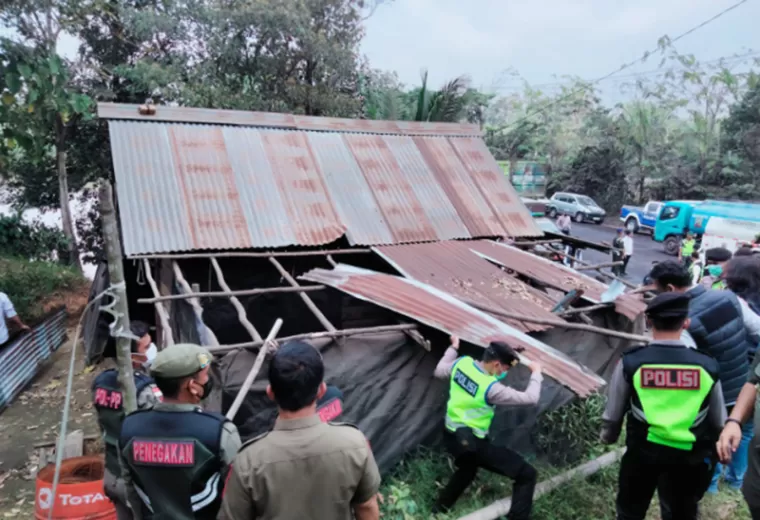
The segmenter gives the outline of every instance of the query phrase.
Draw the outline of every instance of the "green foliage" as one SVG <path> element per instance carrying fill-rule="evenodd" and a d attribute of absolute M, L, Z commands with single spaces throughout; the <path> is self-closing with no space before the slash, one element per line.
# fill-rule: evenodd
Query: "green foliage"
<path fill-rule="evenodd" d="M 419 509 L 415 501 L 411 495 L 411 489 L 408 484 L 402 482 L 397 485 L 389 485 L 388 494 L 385 498 L 383 510 L 383 518 L 394 520 L 413 520 Z"/>
<path fill-rule="evenodd" d="M 30 260 L 42 260 L 51 261 L 57 258 L 64 258 L 67 247 L 67 239 L 60 230 L 46 226 L 39 222 L 29 223 L 23 220 L 19 214 L 8 216 L 0 216 L 0 255 L 24 258 Z"/>
<path fill-rule="evenodd" d="M 27 324 L 34 323 L 44 312 L 42 303 L 62 292 L 80 289 L 86 282 L 74 269 L 54 263 L 43 261 L 36 261 L 30 262 L 25 259 L 0 256 L 0 291 L 6 293 L 14 305 L 17 312 Z"/>

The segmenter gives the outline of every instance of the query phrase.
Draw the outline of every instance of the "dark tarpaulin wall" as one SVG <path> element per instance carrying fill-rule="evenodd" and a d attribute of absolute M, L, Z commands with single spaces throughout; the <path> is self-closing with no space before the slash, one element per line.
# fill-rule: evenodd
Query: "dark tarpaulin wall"
<path fill-rule="evenodd" d="M 421 444 L 435 441 L 442 430 L 449 382 L 433 379 L 433 372 L 445 346 L 437 344 L 429 354 L 401 332 L 350 337 L 341 342 L 331 341 L 312 342 L 323 353 L 326 369 L 326 381 L 339 387 L 345 395 L 343 420 L 357 425 L 368 437 L 381 470 L 386 473 L 410 450 Z M 576 398 L 572 392 L 549 378 L 545 378 L 538 407 L 499 407 L 491 431 L 494 443 L 510 446 L 525 453 L 535 452 L 534 439 L 538 414 L 558 408 Z M 579 331 L 549 330 L 534 335 L 539 339 L 563 352 L 608 379 L 618 358 L 628 346 L 628 342 Z M 244 440 L 271 429 L 277 410 L 265 395 L 267 363 L 265 363 L 235 421 Z M 216 374 L 222 382 L 222 409 L 227 410 L 255 360 L 255 353 L 242 350 L 226 355 L 220 362 Z M 596 316 L 594 321 L 616 330 L 630 330 L 632 324 L 610 310 Z M 529 369 L 522 365 L 509 373 L 504 384 L 523 390 L 529 377 Z M 475 347 L 463 348 L 462 353 L 478 357 L 481 350 Z"/>

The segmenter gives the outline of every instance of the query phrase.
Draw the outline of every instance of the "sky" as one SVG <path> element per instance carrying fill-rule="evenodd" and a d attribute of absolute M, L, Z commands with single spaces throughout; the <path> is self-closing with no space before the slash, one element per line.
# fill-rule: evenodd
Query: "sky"
<path fill-rule="evenodd" d="M 380 6 L 368 21 L 362 50 L 374 68 L 397 71 L 402 82 L 408 85 L 418 85 L 421 69 L 428 68 L 430 86 L 437 87 L 457 76 L 468 75 L 476 88 L 506 94 L 520 90 L 521 83 L 504 72 L 515 68 L 523 78 L 533 85 L 557 82 L 564 75 L 578 76 L 589 80 L 601 77 L 657 48 L 658 39 L 666 34 L 673 38 L 712 17 L 739 0 L 395 0 Z M 756 29 L 760 16 L 760 0 L 749 1 L 678 42 L 677 49 L 682 53 L 692 53 L 700 60 L 706 61 L 760 49 L 760 32 Z M 627 69 L 621 75 L 658 69 L 659 59 L 650 58 L 647 62 Z M 601 82 L 604 91 L 619 89 L 622 80 Z"/>

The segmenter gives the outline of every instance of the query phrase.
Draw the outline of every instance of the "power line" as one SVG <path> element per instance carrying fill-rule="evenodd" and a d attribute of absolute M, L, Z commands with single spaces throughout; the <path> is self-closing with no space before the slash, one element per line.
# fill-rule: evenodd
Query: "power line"
<path fill-rule="evenodd" d="M 665 69 L 659 68 L 626 75 L 607 78 L 606 80 L 596 80 L 595 82 L 610 80 L 616 81 L 617 80 L 632 79 L 640 77 L 656 76 L 666 74 L 670 72 L 680 72 L 688 69 L 672 68 Z M 732 64 L 739 63 L 750 58 L 760 56 L 760 51 L 755 51 L 744 54 L 726 56 L 702 62 L 700 63 L 706 65 L 721 64 Z M 544 88 L 566 85 L 566 82 L 558 81 L 533 85 L 528 83 L 527 86 L 533 89 Z M 504 90 L 512 88 L 522 88 L 524 85 L 502 85 L 495 88 L 500 90 Z M 593 81 L 589 79 L 589 84 Z"/>
<path fill-rule="evenodd" d="M 589 88 L 591 86 L 605 80 L 626 69 L 634 65 L 647 59 L 650 55 L 658 50 L 659 46 L 651 51 L 647 51 L 643 57 L 623 65 L 617 69 L 593 81 L 588 84 L 565 95 L 528 114 L 514 122 L 503 127 L 502 130 L 521 124 L 536 114 L 544 112 L 553 106 Z M 726 8 L 715 15 L 674 38 L 669 42 L 672 44 L 693 33 L 741 6 L 750 0 L 740 0 L 740 1 Z"/>

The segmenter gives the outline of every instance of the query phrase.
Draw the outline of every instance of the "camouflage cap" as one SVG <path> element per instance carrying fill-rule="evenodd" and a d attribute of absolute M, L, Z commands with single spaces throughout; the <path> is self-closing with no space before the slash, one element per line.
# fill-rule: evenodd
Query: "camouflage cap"
<path fill-rule="evenodd" d="M 208 350 L 201 346 L 192 344 L 175 344 L 159 352 L 152 364 L 150 370 L 151 376 L 172 379 L 187 377 L 197 373 L 209 365 L 213 359 L 212 355 Z"/>

